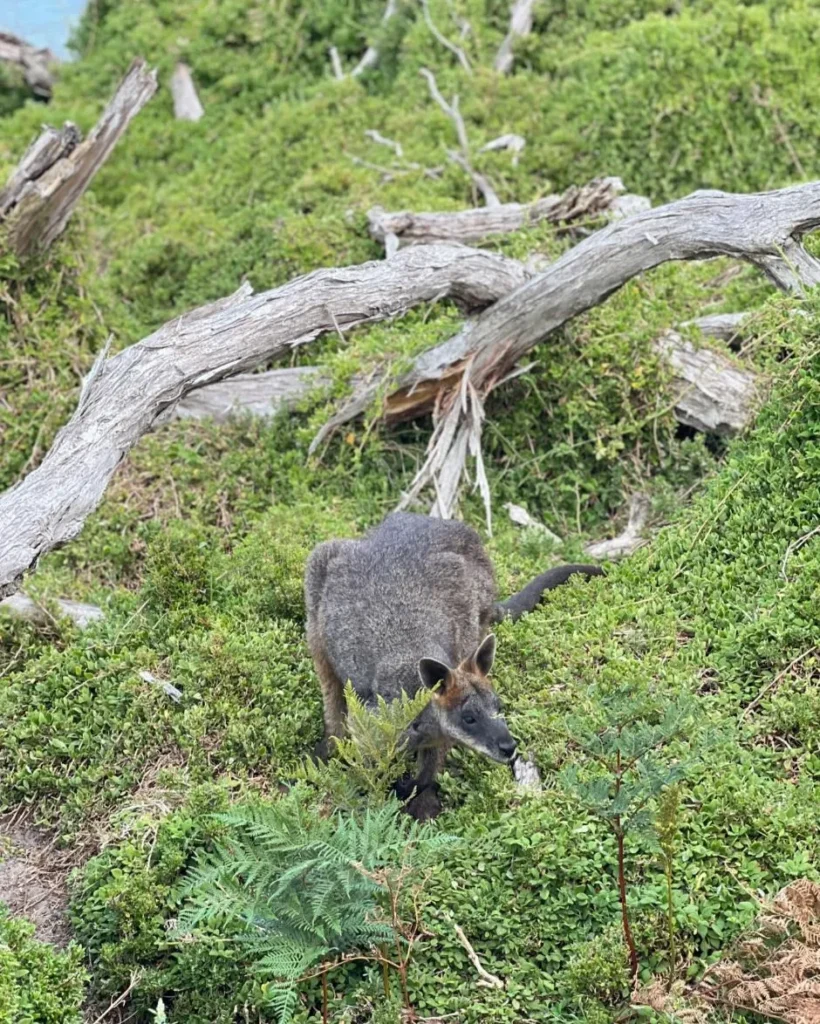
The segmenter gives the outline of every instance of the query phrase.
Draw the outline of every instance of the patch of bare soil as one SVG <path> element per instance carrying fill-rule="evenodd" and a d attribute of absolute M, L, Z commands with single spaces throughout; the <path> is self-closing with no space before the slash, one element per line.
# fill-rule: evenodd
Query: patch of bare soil
<path fill-rule="evenodd" d="M 72 937 L 67 915 L 68 896 L 67 879 L 73 865 L 64 851 L 55 851 L 56 838 L 22 821 L 0 818 L 0 902 L 7 904 L 12 915 L 23 917 L 35 925 L 37 939 L 64 947 Z"/>

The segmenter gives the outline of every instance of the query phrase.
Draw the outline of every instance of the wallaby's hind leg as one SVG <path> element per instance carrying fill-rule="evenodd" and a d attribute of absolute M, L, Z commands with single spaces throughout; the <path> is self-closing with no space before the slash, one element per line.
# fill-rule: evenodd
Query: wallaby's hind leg
<path fill-rule="evenodd" d="M 331 752 L 328 748 L 332 738 L 340 738 L 345 735 L 344 721 L 347 709 L 343 691 L 343 686 L 332 667 L 322 644 L 309 636 L 309 643 L 320 685 L 322 695 L 325 730 L 325 754 Z"/>

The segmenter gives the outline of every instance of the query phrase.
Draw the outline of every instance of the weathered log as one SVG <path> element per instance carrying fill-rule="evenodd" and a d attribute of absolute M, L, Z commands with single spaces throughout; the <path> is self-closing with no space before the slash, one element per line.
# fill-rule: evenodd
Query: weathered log
<path fill-rule="evenodd" d="M 58 62 L 56 57 L 48 48 L 37 48 L 12 33 L 0 31 L 0 62 L 18 68 L 24 80 L 36 97 L 47 100 L 51 97 L 53 85 L 51 67 Z"/>
<path fill-rule="evenodd" d="M 0 195 L 0 209 L 10 246 L 19 257 L 26 257 L 37 249 L 46 249 L 63 230 L 76 204 L 130 122 L 156 91 L 156 73 L 148 70 L 144 61 L 135 60 L 87 140 L 80 142 L 76 127 L 68 123 L 59 133 L 50 127 L 32 144 Z"/>
<path fill-rule="evenodd" d="M 407 250 L 391 261 L 376 261 L 353 267 L 322 269 L 255 297 L 247 284 L 233 295 L 174 319 L 150 336 L 108 359 L 100 357 L 85 381 L 74 416 L 58 435 L 40 466 L 0 497 L 0 598 L 15 591 L 23 574 L 45 553 L 74 537 L 97 505 L 119 461 L 165 410 L 196 389 L 247 370 L 327 332 L 336 332 L 401 314 L 414 305 L 448 296 L 468 307 L 483 307 L 514 289 L 526 279 L 526 271 L 514 260 L 464 247 L 432 246 Z"/>
<path fill-rule="evenodd" d="M 581 187 L 572 186 L 563 193 L 550 195 L 528 204 L 511 203 L 451 212 L 386 212 L 380 207 L 373 207 L 368 214 L 369 232 L 374 239 L 386 245 L 389 236 L 394 236 L 398 247 L 446 241 L 471 244 L 496 234 L 506 234 L 546 221 L 552 223 L 567 223 L 588 216 L 615 214 L 621 209 L 625 189 L 620 177 L 608 177 L 594 180 Z M 650 202 L 644 199 L 645 209 Z"/>
<path fill-rule="evenodd" d="M 171 78 L 170 85 L 173 101 L 175 119 L 198 122 L 204 114 L 204 110 L 198 96 L 192 77 L 190 69 L 186 63 L 178 62 Z"/>
<path fill-rule="evenodd" d="M 707 348 L 698 349 L 677 332 L 671 330 L 664 333 L 655 343 L 655 349 L 674 372 L 676 397 L 675 416 L 682 423 L 702 431 L 728 435 L 741 431 L 749 425 L 760 402 L 760 389 L 758 377 L 750 371 L 739 367 L 724 355 Z"/>
<path fill-rule="evenodd" d="M 407 420 L 433 410 L 436 421 L 435 442 L 409 493 L 415 495 L 429 482 L 436 490 L 435 513 L 446 516 L 453 513 L 441 500 L 440 473 L 446 473 L 447 494 L 456 495 L 451 485 L 456 462 L 460 459 L 463 470 L 469 448 L 474 451 L 481 399 L 508 376 L 522 356 L 564 323 L 597 304 L 636 275 L 668 261 L 731 256 L 756 264 L 778 287 L 802 294 L 804 289 L 820 283 L 820 261 L 802 246 L 800 237 L 820 225 L 820 181 L 761 194 L 739 195 L 703 190 L 685 198 L 617 222 L 590 236 L 546 269 L 494 305 L 448 341 L 421 354 L 384 403 L 383 418 L 388 422 Z M 350 400 L 327 422 L 312 443 L 313 450 L 332 430 L 356 416 L 372 402 L 381 387 L 382 376 L 374 372 L 367 381 L 358 383 Z M 470 393 L 472 400 L 464 405 L 463 396 Z M 462 409 L 450 414 L 461 400 Z"/>
<path fill-rule="evenodd" d="M 495 70 L 503 74 L 511 69 L 514 62 L 514 45 L 517 39 L 527 36 L 532 30 L 532 11 L 535 0 L 515 0 L 512 7 L 509 28 L 508 32 L 497 53 L 494 64 Z"/>
<path fill-rule="evenodd" d="M 55 620 L 45 607 L 22 593 L 17 593 L 0 601 L 0 612 L 20 618 L 39 626 L 49 625 Z M 104 612 L 98 606 L 69 600 L 57 599 L 53 602 L 59 615 L 69 618 L 78 628 L 85 629 L 89 624 L 104 619 Z"/>

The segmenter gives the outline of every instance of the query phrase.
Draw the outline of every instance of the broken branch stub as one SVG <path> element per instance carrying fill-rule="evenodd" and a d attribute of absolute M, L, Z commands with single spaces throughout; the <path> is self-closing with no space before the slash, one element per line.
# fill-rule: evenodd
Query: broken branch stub
<path fill-rule="evenodd" d="M 47 248 L 63 230 L 77 203 L 131 121 L 154 94 L 157 88 L 156 75 L 142 60 L 135 60 L 94 128 L 84 142 L 79 142 L 79 132 L 69 123 L 59 132 L 48 127 L 32 145 L 0 194 L 0 210 L 10 247 L 20 257 L 26 257 L 36 250 Z"/>
<path fill-rule="evenodd" d="M 170 85 L 173 101 L 175 119 L 198 122 L 204 114 L 204 110 L 198 96 L 193 80 L 190 69 L 186 63 L 178 62 L 171 78 Z"/>
<path fill-rule="evenodd" d="M 526 277 L 518 262 L 494 254 L 455 246 L 433 246 L 408 250 L 391 261 L 376 261 L 353 267 L 322 269 L 255 297 L 247 284 L 233 295 L 174 319 L 140 342 L 99 363 L 89 375 L 73 417 L 59 433 L 42 463 L 15 486 L 0 496 L 0 599 L 16 590 L 23 574 L 46 552 L 77 536 L 87 516 L 96 508 L 119 461 L 160 416 L 190 392 L 256 366 L 281 353 L 310 342 L 323 334 L 399 315 L 415 305 L 450 297 L 471 308 L 486 306 L 519 285 Z"/>
<path fill-rule="evenodd" d="M 18 68 L 25 82 L 36 97 L 47 101 L 51 97 L 53 84 L 51 66 L 57 63 L 57 58 L 49 49 L 35 47 L 10 32 L 0 31 L 0 63 L 4 63 Z"/>
<path fill-rule="evenodd" d="M 655 343 L 656 350 L 675 375 L 674 385 L 677 395 L 674 413 L 679 422 L 702 431 L 730 435 L 745 429 L 750 423 L 760 402 L 760 389 L 757 375 L 738 366 L 726 356 L 707 348 L 698 349 L 677 332 L 671 330 L 664 333 Z"/>

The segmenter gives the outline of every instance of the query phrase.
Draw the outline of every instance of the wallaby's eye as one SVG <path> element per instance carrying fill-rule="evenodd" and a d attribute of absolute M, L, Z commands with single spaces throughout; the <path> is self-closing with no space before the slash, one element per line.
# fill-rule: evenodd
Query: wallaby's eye
<path fill-rule="evenodd" d="M 475 725 L 476 720 L 473 714 L 469 712 L 465 712 L 462 717 L 463 721 L 466 725 Z"/>

